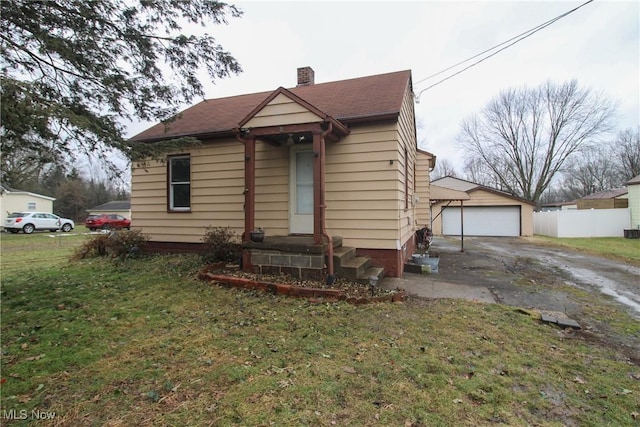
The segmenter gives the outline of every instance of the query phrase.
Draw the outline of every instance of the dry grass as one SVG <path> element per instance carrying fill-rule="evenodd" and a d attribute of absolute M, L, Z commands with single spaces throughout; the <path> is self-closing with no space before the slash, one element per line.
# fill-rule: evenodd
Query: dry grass
<path fill-rule="evenodd" d="M 640 266 L 640 239 L 626 239 L 621 237 L 581 238 L 555 238 L 544 236 L 536 236 L 530 239 L 538 244 L 549 244 L 562 246 L 591 253 L 597 255 L 601 255 L 613 259 L 617 259 Z"/>
<path fill-rule="evenodd" d="M 640 371 L 623 353 L 599 345 L 584 336 L 541 323 L 509 307 L 448 300 L 355 306 L 343 303 L 312 304 L 303 300 L 223 288 L 194 280 L 198 260 L 189 256 L 153 257 L 117 265 L 101 260 L 85 260 L 70 264 L 54 263 L 37 268 L 5 270 L 3 257 L 2 309 L 2 424 L 28 424 L 31 420 L 9 420 L 12 411 L 46 410 L 57 414 L 51 425 L 165 426 L 174 425 L 214 426 L 382 425 L 416 426 L 483 425 L 637 425 Z"/>

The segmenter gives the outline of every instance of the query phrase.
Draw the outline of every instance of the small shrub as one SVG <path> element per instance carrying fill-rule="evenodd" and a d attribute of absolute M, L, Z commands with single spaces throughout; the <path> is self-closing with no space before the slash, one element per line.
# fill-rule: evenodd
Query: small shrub
<path fill-rule="evenodd" d="M 93 236 L 90 240 L 88 240 L 75 250 L 72 256 L 72 259 L 76 260 L 88 258 L 99 257 L 107 256 L 108 247 L 109 243 L 109 239 L 107 234 L 101 234 Z"/>
<path fill-rule="evenodd" d="M 77 249 L 73 256 L 73 259 L 81 259 L 93 257 L 108 257 L 121 260 L 136 256 L 141 253 L 149 238 L 144 235 L 138 230 L 120 230 L 114 231 L 107 234 L 99 234 L 89 240 Z"/>
<path fill-rule="evenodd" d="M 241 254 L 241 247 L 238 235 L 228 227 L 207 227 L 205 234 L 202 239 L 204 246 L 204 250 L 202 254 L 202 259 L 204 263 L 223 262 L 238 262 Z"/>

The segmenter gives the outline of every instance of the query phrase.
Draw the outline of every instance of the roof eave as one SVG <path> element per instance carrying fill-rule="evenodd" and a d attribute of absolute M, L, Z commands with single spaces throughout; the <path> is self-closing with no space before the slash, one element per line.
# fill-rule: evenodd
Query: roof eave
<path fill-rule="evenodd" d="M 535 206 L 535 203 L 533 202 L 501 190 L 495 189 L 481 185 L 478 185 L 477 187 L 467 190 L 467 193 L 475 192 L 476 191 L 483 190 L 490 193 L 508 198 Z"/>
<path fill-rule="evenodd" d="M 197 139 L 201 141 L 213 139 L 219 139 L 229 137 L 235 137 L 234 129 L 227 129 L 229 130 L 210 131 L 192 134 L 180 134 L 168 136 L 157 137 L 141 139 L 131 139 L 131 141 L 141 142 L 146 143 L 151 143 L 170 140 L 175 139 L 188 137 L 192 137 Z"/>
<path fill-rule="evenodd" d="M 395 111 L 393 112 L 388 112 L 355 116 L 345 117 L 340 117 L 339 120 L 346 124 L 360 124 L 373 122 L 388 121 L 395 121 L 399 117 L 400 111 Z"/>

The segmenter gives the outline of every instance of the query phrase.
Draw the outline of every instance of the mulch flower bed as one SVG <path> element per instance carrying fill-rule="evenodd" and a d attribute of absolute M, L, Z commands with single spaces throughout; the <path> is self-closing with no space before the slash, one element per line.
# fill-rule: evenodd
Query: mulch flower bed
<path fill-rule="evenodd" d="M 329 286 L 324 282 L 309 280 L 303 280 L 284 275 L 261 275 L 242 272 L 237 266 L 230 266 L 222 263 L 209 265 L 202 269 L 199 274 L 200 280 L 213 282 L 223 286 L 254 290 L 293 297 L 306 298 L 313 302 L 334 301 L 344 301 L 354 304 L 364 304 L 378 302 L 395 302 L 404 301 L 406 297 L 403 292 L 375 289 L 372 295 L 370 286 L 339 279 Z"/>

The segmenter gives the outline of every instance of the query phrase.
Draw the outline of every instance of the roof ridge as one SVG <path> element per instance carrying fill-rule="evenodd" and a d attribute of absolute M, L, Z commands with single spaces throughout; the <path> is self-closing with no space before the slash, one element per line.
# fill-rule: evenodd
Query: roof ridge
<path fill-rule="evenodd" d="M 390 114 L 397 114 L 401 111 L 405 95 L 411 88 L 411 69 L 392 72 L 294 87 L 289 89 L 280 86 L 274 90 L 250 93 L 218 98 L 205 99 L 179 112 L 167 123 L 157 123 L 133 136 L 130 140 L 150 141 L 190 136 L 199 136 L 210 139 L 214 135 L 229 136 L 243 119 L 272 94 L 281 88 L 296 96 L 338 121 L 354 118 L 376 120 L 389 120 Z"/>

